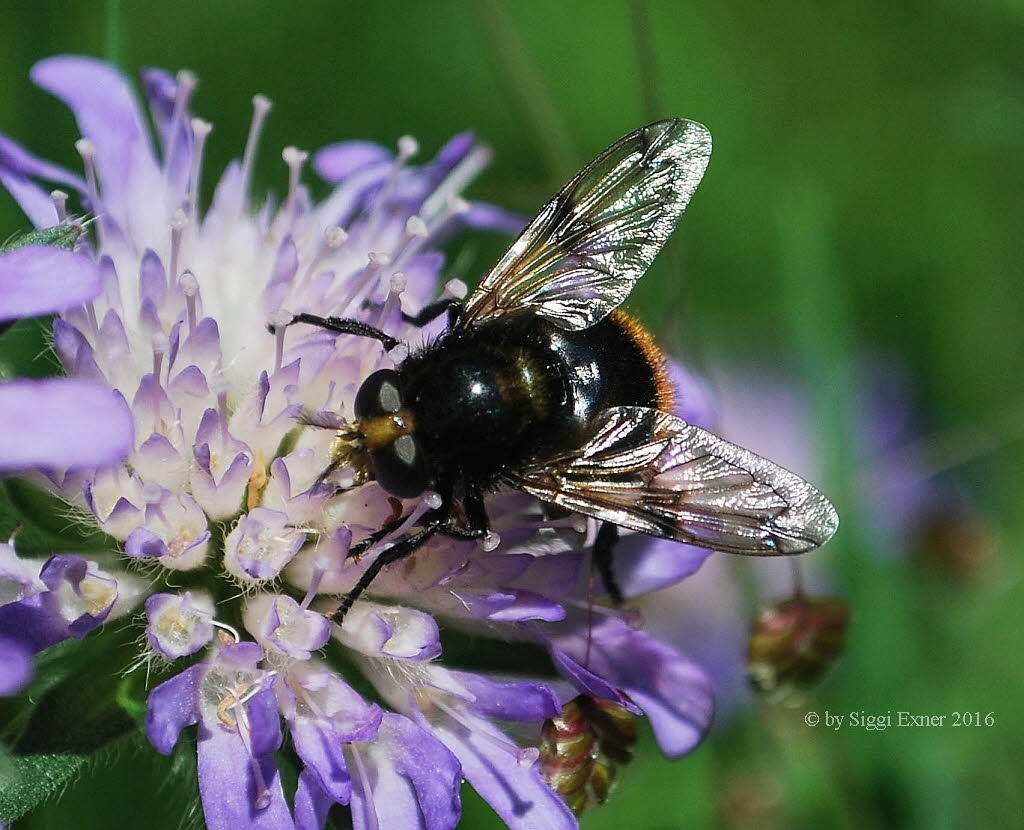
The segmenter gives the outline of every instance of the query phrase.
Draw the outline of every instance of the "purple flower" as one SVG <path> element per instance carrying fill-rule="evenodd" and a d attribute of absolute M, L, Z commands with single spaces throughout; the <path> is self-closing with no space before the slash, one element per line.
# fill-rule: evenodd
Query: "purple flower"
<path fill-rule="evenodd" d="M 208 827 L 321 827 L 332 804 L 349 805 L 355 828 L 451 828 L 459 821 L 461 779 L 467 779 L 511 827 L 576 827 L 576 818 L 546 781 L 537 760 L 541 723 L 559 713 L 576 688 L 649 714 L 665 750 L 674 756 L 695 747 L 711 717 L 710 695 L 704 675 L 674 649 L 627 624 L 630 615 L 605 609 L 587 640 L 585 523 L 576 517 L 550 519 L 522 493 L 496 493 L 488 503 L 493 533 L 481 543 L 436 537 L 415 556 L 386 569 L 338 626 L 327 617 L 379 553 L 436 504 L 432 494 L 400 506 L 374 483 L 355 488 L 352 469 L 322 477 L 335 431 L 305 426 L 310 416 L 341 426 L 352 416 L 354 393 L 368 373 L 393 363 L 377 342 L 282 324 L 298 311 L 359 318 L 413 341 L 437 336 L 445 321 L 414 330 L 401 317 L 441 297 L 464 296 L 464 284 L 442 281 L 442 241 L 467 228 L 519 229 L 522 220 L 495 207 L 464 202 L 459 191 L 486 165 L 489 153 L 470 133 L 456 136 L 421 167 L 412 166 L 419 146 L 407 136 L 392 150 L 365 142 L 337 143 L 313 155 L 313 167 L 331 188 L 320 202 L 303 183 L 307 152 L 284 148 L 288 185 L 280 201 L 251 194 L 253 167 L 270 101 L 256 95 L 248 143 L 220 178 L 208 209 L 199 204 L 204 152 L 212 127 L 189 112 L 195 77 L 148 69 L 142 78 L 156 137 L 127 80 L 106 64 L 87 58 L 57 56 L 34 67 L 33 80 L 68 104 L 79 123 L 84 177 L 62 171 L 0 136 L 0 177 L 37 227 L 63 221 L 64 201 L 50 198 L 40 180 L 71 188 L 95 219 L 92 241 L 73 259 L 97 280 L 98 291 L 67 303 L 54 325 L 54 346 L 73 383 L 89 384 L 121 407 L 133 433 L 123 463 L 106 456 L 45 464 L 47 486 L 111 540 L 102 567 L 81 557 L 56 556 L 44 566 L 0 557 L 0 660 L 23 673 L 25 656 L 66 636 L 79 636 L 145 600 L 141 658 L 172 676 L 150 692 L 145 732 L 158 751 L 169 754 L 185 728 L 197 727 L 199 788 Z M 443 629 L 547 646 L 565 680 L 494 676 L 446 668 Z M 669 584 L 696 571 L 707 552 L 676 545 L 623 569 L 630 594 Z M 275 761 L 284 722 L 302 766 L 296 792 L 286 794 Z M 359 557 L 349 555 L 353 543 L 384 525 L 402 506 L 407 523 Z M 709 417 L 706 395 L 680 370 L 680 406 L 693 418 Z M 364 699 L 349 672 L 356 666 L 391 710 Z M 92 423 L 74 442 L 102 444 L 108 434 Z M 41 270 L 52 253 L 27 250 L 22 259 Z M 202 653 L 200 661 L 176 673 L 173 661 Z M 129 565 L 141 576 L 128 578 L 112 564 Z"/>
<path fill-rule="evenodd" d="M 83 381 L 51 380 L 43 381 L 14 381 L 0 384 L 0 473 L 37 468 L 65 468 L 75 465 L 97 465 L 122 459 L 131 449 L 132 424 L 123 400 L 100 385 Z M 0 334 L 10 320 L 52 313 L 91 301 L 101 292 L 101 276 L 95 260 L 81 253 L 40 245 L 31 245 L 0 253 Z M 12 157 L 10 142 L 0 136 L 0 164 Z M 25 157 L 22 164 L 37 170 Z"/>
<path fill-rule="evenodd" d="M 56 555 L 39 564 L 17 558 L 12 543 L 0 545 L 0 584 L 3 602 L 0 606 L 0 637 L 6 641 L 9 656 L 14 660 L 18 652 L 33 654 L 59 642 L 72 638 L 80 639 L 106 621 L 122 616 L 132 608 L 142 594 L 142 582 L 137 578 L 125 573 L 111 574 L 92 561 L 77 555 Z"/>

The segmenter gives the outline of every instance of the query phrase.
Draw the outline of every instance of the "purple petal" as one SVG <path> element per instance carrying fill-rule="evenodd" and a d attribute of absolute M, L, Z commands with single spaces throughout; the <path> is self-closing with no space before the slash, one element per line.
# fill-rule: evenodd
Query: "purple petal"
<path fill-rule="evenodd" d="M 382 162 L 389 162 L 392 158 L 392 153 L 386 148 L 373 142 L 354 140 L 329 145 L 316 153 L 313 160 L 313 166 L 317 173 L 326 181 L 333 184 L 338 184 L 358 170 L 371 164 Z"/>
<path fill-rule="evenodd" d="M 76 465 L 97 466 L 116 462 L 130 452 L 133 444 L 133 425 L 131 415 L 123 399 L 110 390 L 92 382 L 70 379 L 53 379 L 40 381 L 14 381 L 0 385 L 0 471 L 34 468 L 62 468 Z"/>
<path fill-rule="evenodd" d="M 140 527 L 132 531 L 125 542 L 125 552 L 127 556 L 134 558 L 157 558 L 169 552 L 169 548 L 161 538 L 145 527 Z"/>
<path fill-rule="evenodd" d="M 450 671 L 452 678 L 476 699 L 469 705 L 483 716 L 516 721 L 540 721 L 560 714 L 561 704 L 559 697 L 549 685 L 536 682 L 505 682 L 468 672 Z"/>
<path fill-rule="evenodd" d="M 147 638 L 151 646 L 165 658 L 171 660 L 194 653 L 203 647 L 212 639 L 213 633 L 212 623 L 213 609 L 212 601 L 206 594 L 199 593 L 194 596 L 187 590 L 182 594 L 161 593 L 150 596 L 145 603 L 145 610 L 148 622 L 146 629 Z"/>
<path fill-rule="evenodd" d="M 328 813 L 334 801 L 320 786 L 318 776 L 306 767 L 300 775 L 295 797 L 295 825 L 297 830 L 322 830 L 325 826 Z"/>
<path fill-rule="evenodd" d="M 0 635 L 0 696 L 6 696 L 18 693 L 28 682 L 31 676 L 32 669 L 31 660 L 31 652 L 25 644 L 17 640 Z"/>
<path fill-rule="evenodd" d="M 344 751 L 345 745 L 354 741 L 371 741 L 376 739 L 383 713 L 377 705 L 366 703 L 360 696 L 329 669 L 316 667 L 311 663 L 292 663 L 277 685 L 280 706 L 287 720 L 296 751 L 310 770 L 319 777 L 319 785 L 338 803 L 347 804 L 351 796 L 351 779 Z"/>
<path fill-rule="evenodd" d="M 577 830 L 578 822 L 563 800 L 551 789 L 532 763 L 527 764 L 506 736 L 485 719 L 464 714 L 460 724 L 447 717 L 430 722 L 431 728 L 455 754 L 462 765 L 463 774 L 473 787 L 491 806 L 508 827 L 517 830 L 531 830 L 535 828 Z M 500 743 L 509 743 L 509 752 L 500 751 Z"/>
<path fill-rule="evenodd" d="M 558 648 L 552 645 L 550 652 L 553 661 L 559 672 L 571 682 L 577 690 L 595 697 L 613 701 L 623 706 L 635 714 L 642 714 L 641 710 L 620 692 L 618 688 L 599 676 Z"/>
<path fill-rule="evenodd" d="M 668 645 L 641 631 L 634 630 L 619 619 L 607 618 L 594 626 L 590 634 L 589 669 L 625 692 L 650 719 L 657 741 L 666 755 L 676 757 L 696 748 L 710 726 L 714 705 L 710 681 L 702 670 Z M 581 625 L 571 634 L 560 634 L 555 640 L 575 662 L 586 659 L 588 637 L 585 625 Z"/>
<path fill-rule="evenodd" d="M 242 827 L 257 830 L 285 830 L 294 826 L 283 791 L 273 753 L 259 755 L 255 760 L 265 785 L 261 795 L 269 801 L 257 803 L 258 786 L 251 759 L 238 732 L 227 728 L 218 722 L 208 725 L 204 722 L 200 725 L 198 745 L 198 767 L 200 791 L 206 823 L 209 830 L 237 830 Z M 253 713 L 252 701 L 247 709 Z M 256 706 L 257 713 L 263 707 Z"/>
<path fill-rule="evenodd" d="M 118 223 L 127 227 L 123 213 L 132 192 L 160 192 L 161 174 L 153 154 L 147 129 L 130 84 L 121 73 L 108 64 L 92 58 L 75 56 L 57 56 L 39 62 L 32 68 L 31 77 L 36 83 L 65 102 L 74 112 L 83 135 L 94 143 L 105 205 L 116 210 Z"/>
<path fill-rule="evenodd" d="M 0 254 L 0 321 L 36 316 L 63 310 L 86 302 L 97 296 L 101 291 L 100 273 L 96 262 L 83 254 L 51 246 L 33 245 Z"/>
<path fill-rule="evenodd" d="M 145 731 L 152 745 L 162 754 L 169 755 L 177 742 L 181 729 L 199 722 L 199 692 L 203 676 L 208 668 L 208 664 L 198 664 L 178 674 L 154 689 L 149 695 L 145 723 Z"/>
<path fill-rule="evenodd" d="M 669 360 L 666 367 L 675 395 L 674 414 L 691 424 L 714 430 L 718 425 L 719 416 L 718 401 L 709 383 L 680 363 L 674 360 Z"/>
<path fill-rule="evenodd" d="M 469 209 L 459 214 L 457 220 L 462 226 L 476 230 L 492 230 L 512 235 L 516 235 L 524 229 L 527 220 L 523 215 L 488 203 L 475 202 L 470 204 Z"/>
<path fill-rule="evenodd" d="M 625 597 L 633 597 L 672 585 L 697 572 L 714 551 L 677 542 L 659 539 L 640 533 L 623 535 L 617 546 L 615 562 L 617 580 Z"/>
<path fill-rule="evenodd" d="M 522 622 L 534 620 L 539 620 L 549 622 L 556 622 L 565 618 L 567 612 L 560 604 L 533 592 L 516 590 L 514 594 L 514 599 L 513 603 L 488 615 L 488 619 L 504 622 Z"/>
<path fill-rule="evenodd" d="M 37 178 L 62 184 L 81 193 L 86 189 L 82 179 L 58 166 L 36 157 L 12 140 L 0 133 L 0 181 L 9 191 L 36 227 L 41 228 L 52 226 L 58 219 L 53 201 L 48 192 L 33 181 Z"/>
<path fill-rule="evenodd" d="M 392 713 L 385 713 L 376 741 L 360 745 L 353 745 L 353 752 L 359 753 L 361 765 L 372 767 L 354 780 L 351 803 L 354 830 L 376 830 L 380 828 L 399 828 L 433 830 L 450 830 L 458 821 L 461 811 L 459 792 L 462 777 L 461 766 L 453 754 L 429 732 L 403 716 Z"/>

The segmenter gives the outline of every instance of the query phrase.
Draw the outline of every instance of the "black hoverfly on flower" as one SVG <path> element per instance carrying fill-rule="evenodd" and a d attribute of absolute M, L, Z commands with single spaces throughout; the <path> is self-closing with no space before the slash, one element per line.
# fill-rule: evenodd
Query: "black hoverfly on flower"
<path fill-rule="evenodd" d="M 825 544 L 839 525 L 834 507 L 816 488 L 779 466 L 671 414 L 673 395 L 662 356 L 649 333 L 619 308 L 660 251 L 701 180 L 711 154 L 711 134 L 698 123 L 676 119 L 653 123 L 621 138 L 578 173 L 531 222 L 465 303 L 448 298 L 428 306 L 407 321 L 420 326 L 448 313 L 448 331 L 391 369 L 379 369 L 364 380 L 354 402 L 355 421 L 338 430 L 325 476 L 340 466 L 354 470 L 356 483 L 373 480 L 397 498 L 414 498 L 431 489 L 441 497 L 438 505 L 421 516 L 417 528 L 380 553 L 330 617 L 337 624 L 385 566 L 409 556 L 438 533 L 460 539 L 484 539 L 491 533 L 483 495 L 506 484 L 542 501 L 601 521 L 592 556 L 611 599 L 622 600 L 612 568 L 618 526 L 711 549 L 746 555 L 793 555 Z M 299 313 L 290 321 L 380 340 L 389 351 L 399 346 L 397 339 L 363 321 Z M 400 528 L 410 517 L 400 513 L 349 551 L 352 558 Z"/>

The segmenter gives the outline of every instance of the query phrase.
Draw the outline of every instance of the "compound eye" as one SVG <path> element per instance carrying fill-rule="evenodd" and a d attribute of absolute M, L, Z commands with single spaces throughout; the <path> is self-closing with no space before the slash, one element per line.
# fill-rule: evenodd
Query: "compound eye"
<path fill-rule="evenodd" d="M 398 382 L 398 373 L 390 369 L 383 369 L 375 372 L 366 378 L 358 390 L 354 404 L 354 413 L 357 418 L 364 418 L 370 416 L 398 412 L 402 407 L 402 399 Z"/>
<path fill-rule="evenodd" d="M 375 478 L 381 486 L 391 494 L 400 498 L 410 498 L 420 495 L 429 485 L 429 479 L 417 441 L 412 435 L 407 434 L 399 437 L 391 444 L 372 453 Z"/>

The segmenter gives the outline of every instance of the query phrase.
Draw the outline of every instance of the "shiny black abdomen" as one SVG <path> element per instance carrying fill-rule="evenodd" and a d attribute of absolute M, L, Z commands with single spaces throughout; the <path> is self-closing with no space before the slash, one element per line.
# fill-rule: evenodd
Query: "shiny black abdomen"
<path fill-rule="evenodd" d="M 581 446 L 597 413 L 609 407 L 625 405 L 658 406 L 658 388 L 651 358 L 623 320 L 614 315 L 583 331 L 565 331 L 531 314 L 451 333 L 409 357 L 399 370 L 404 402 L 415 418 L 414 432 L 430 469 L 441 479 L 465 479 L 484 488 L 498 481 L 505 471 L 555 456 Z"/>

